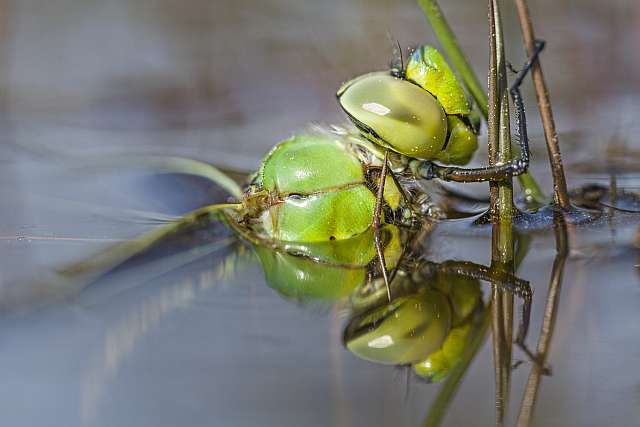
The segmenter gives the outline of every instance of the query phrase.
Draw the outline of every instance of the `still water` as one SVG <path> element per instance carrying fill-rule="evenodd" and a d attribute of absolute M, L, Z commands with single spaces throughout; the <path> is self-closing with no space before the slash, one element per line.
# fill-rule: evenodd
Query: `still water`
<path fill-rule="evenodd" d="M 361 360 L 344 348 L 343 333 L 349 314 L 342 304 L 292 302 L 268 286 L 258 257 L 221 225 L 198 231 L 86 286 L 63 278 L 55 270 L 157 227 L 159 222 L 227 197 L 221 189 L 185 176 L 150 175 L 132 165 L 133 155 L 182 156 L 251 171 L 271 145 L 311 122 L 342 123 L 334 92 L 341 82 L 357 74 L 386 67 L 395 38 L 405 45 L 434 40 L 414 2 L 195 1 L 186 6 L 173 1 L 113 2 L 54 0 L 45 5 L 31 1 L 6 2 L 0 70 L 3 136 L 1 145 L 0 304 L 0 417 L 3 425 L 109 426 L 120 425 L 159 426 L 190 425 L 237 426 L 419 426 L 424 424 L 443 383 L 427 384 L 405 368 L 384 366 Z M 567 226 L 569 252 L 556 296 L 558 307 L 547 362 L 553 375 L 542 377 L 532 425 L 573 426 L 635 426 L 640 418 L 640 317 L 640 219 L 636 214 L 610 209 L 611 217 L 592 226 Z M 633 2 L 548 1 L 531 4 L 538 35 L 549 41 L 542 60 L 552 96 L 571 188 L 592 182 L 630 192 L 640 190 L 638 128 L 635 117 L 640 111 L 640 57 L 633 52 L 640 41 L 640 7 Z M 442 425 L 494 425 L 496 420 L 494 363 L 490 336 L 470 365 Z M 534 349 L 540 333 L 554 260 L 558 263 L 553 229 L 529 232 L 529 247 L 516 275 L 530 282 L 534 292 L 528 346 Z M 458 260 L 490 265 L 490 230 L 468 228 L 463 221 L 438 224 L 424 242 L 424 254 L 431 262 Z M 442 1 L 442 5 L 477 71 L 485 72 L 487 60 L 484 2 Z M 514 364 L 506 425 L 515 425 L 532 363 L 514 346 Z M 532 92 L 527 83 L 535 174 L 548 190 L 551 185 Z M 509 57 L 517 65 L 524 59 L 514 11 L 504 2 Z M 639 210 L 636 201 L 620 198 L 606 202 L 628 210 Z M 483 195 L 484 185 L 460 189 Z M 492 293 L 489 283 L 482 286 L 485 302 Z M 474 160 L 484 162 L 482 150 Z"/>

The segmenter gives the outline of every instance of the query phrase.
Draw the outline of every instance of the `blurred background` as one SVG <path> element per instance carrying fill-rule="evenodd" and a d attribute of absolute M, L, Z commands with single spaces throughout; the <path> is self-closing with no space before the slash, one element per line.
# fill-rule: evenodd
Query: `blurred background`
<path fill-rule="evenodd" d="M 343 123 L 345 119 L 334 98 L 340 83 L 362 73 L 388 67 L 396 40 L 403 46 L 437 42 L 416 3 L 410 0 L 260 0 L 0 0 L 0 260 L 0 303 L 13 282 L 68 261 L 81 258 L 119 239 L 131 238 L 157 225 L 113 218 L 106 205 L 179 214 L 202 202 L 195 187 L 132 184 L 120 173 L 106 177 L 90 170 L 95 159 L 136 154 L 178 155 L 250 172 L 276 142 L 314 123 Z M 241 275 L 216 281 L 195 269 L 184 271 L 86 306 L 74 302 L 31 315 L 11 317 L 0 323 L 1 412 L 11 425 L 358 425 L 419 425 L 437 388 L 413 383 L 406 398 L 404 373 L 358 361 L 342 348 L 339 315 L 301 310 L 266 287 L 258 264 L 243 265 Z M 614 156 L 637 172 L 640 101 L 640 3 L 636 0 L 529 0 L 537 36 L 548 41 L 542 59 L 571 186 L 598 180 L 608 185 L 611 170 L 602 160 Z M 554 377 L 546 382 L 538 409 L 538 425 L 581 426 L 630 425 L 639 418 L 640 384 L 635 367 L 640 360 L 637 259 L 631 249 L 632 231 L 593 234 L 574 246 L 552 359 Z M 485 81 L 488 59 L 486 1 L 441 0 L 441 5 L 481 81 Z M 449 425 L 493 425 L 491 350 L 487 347 L 480 355 L 448 417 Z M 555 252 L 551 235 L 538 238 L 519 275 L 537 285 L 533 326 L 539 325 L 549 271 Z M 524 82 L 533 146 L 533 171 L 548 192 L 552 188 L 531 82 Z M 456 241 L 445 235 L 437 243 L 439 257 L 488 262 L 489 241 L 471 237 Z M 508 58 L 518 69 L 525 58 L 513 3 L 502 2 Z M 526 378 L 526 367 L 514 374 L 514 390 L 519 390 Z M 68 176 L 59 173 L 81 164 L 90 169 Z M 636 181 L 620 179 L 619 184 L 638 187 Z M 192 284 L 184 285 L 184 276 L 197 275 Z M 605 291 L 614 282 L 620 286 L 613 294 Z M 600 248 L 614 241 L 614 250 Z M 474 161 L 485 162 L 482 152 Z"/>
<path fill-rule="evenodd" d="M 333 95 L 340 83 L 358 74 L 388 66 L 396 39 L 404 46 L 436 41 L 414 1 L 347 0 L 309 1 L 277 0 L 254 1 L 94 0 L 3 1 L 1 6 L 0 97 L 5 125 L 2 140 L 45 153 L 69 152 L 77 155 L 116 150 L 179 153 L 253 169 L 258 158 L 276 142 L 312 122 L 339 123 L 344 120 Z M 626 135 L 637 124 L 640 59 L 636 49 L 640 42 L 640 4 L 634 0 L 595 1 L 532 0 L 530 6 L 537 35 L 549 42 L 542 58 L 560 131 L 584 133 L 581 149 L 601 149 L 604 138 L 617 132 Z M 482 82 L 486 74 L 488 54 L 485 2 L 450 0 L 441 4 Z M 519 28 L 512 3 L 504 2 L 504 15 L 509 59 L 518 67 L 524 59 Z M 530 83 L 525 86 L 534 135 L 539 126 Z"/>

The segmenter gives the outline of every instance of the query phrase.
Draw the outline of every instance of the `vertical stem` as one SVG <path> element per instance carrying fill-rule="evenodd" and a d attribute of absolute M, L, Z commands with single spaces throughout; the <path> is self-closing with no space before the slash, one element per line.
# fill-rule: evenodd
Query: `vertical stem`
<path fill-rule="evenodd" d="M 489 165 L 511 161 L 510 122 L 507 79 L 503 37 L 499 11 L 497 2 L 490 0 L 489 12 L 490 32 L 489 42 L 490 46 L 489 95 L 488 123 Z M 508 178 L 498 182 L 493 180 L 490 184 L 490 192 L 491 212 L 494 220 L 498 219 L 510 229 L 513 213 L 513 202 L 512 179 Z M 507 251 L 511 252 L 511 261 L 514 254 L 510 237 L 508 242 L 500 242 L 508 245 L 496 248 L 503 253 L 496 255 L 503 259 Z"/>
<path fill-rule="evenodd" d="M 476 75 L 461 49 L 453 32 L 442 12 L 437 0 L 418 0 L 418 3 L 422 9 L 434 32 L 449 59 L 462 79 L 465 86 L 479 107 L 484 118 L 488 123 L 489 117 L 489 110 L 487 97 Z M 539 186 L 531 174 L 525 173 L 518 177 L 521 186 L 527 195 L 527 200 L 532 200 L 531 207 L 541 206 L 544 202 L 544 196 Z"/>
<path fill-rule="evenodd" d="M 563 166 L 560 149 L 547 87 L 544 78 L 540 60 L 539 58 L 533 65 L 532 70 L 532 78 L 534 85 L 539 109 L 543 125 L 546 143 L 551 166 L 554 186 L 554 197 L 555 201 L 563 210 L 567 210 L 571 208 Z M 526 0 L 515 0 L 524 42 L 529 56 L 533 53 L 535 46 L 535 38 L 531 19 Z"/>
<path fill-rule="evenodd" d="M 509 97 L 503 34 L 502 29 L 502 22 L 497 2 L 494 2 L 494 7 L 496 30 L 496 36 L 498 80 L 501 95 L 500 106 L 500 132 L 499 136 L 498 161 L 502 163 L 509 162 L 512 158 L 510 124 Z M 511 178 L 498 184 L 499 192 L 500 214 L 499 225 L 501 229 L 498 240 L 501 253 L 500 258 L 500 263 L 506 263 L 506 269 L 512 272 L 514 252 L 512 233 L 512 218 L 515 207 L 513 205 L 513 186 Z M 504 323 L 505 344 L 509 361 L 506 367 L 507 375 L 510 375 L 511 346 L 513 333 L 513 294 L 509 292 L 502 292 Z"/>
<path fill-rule="evenodd" d="M 489 0 L 489 40 L 490 50 L 488 130 L 489 154 L 489 164 L 494 164 L 511 160 L 508 92 L 503 37 L 499 7 L 497 0 Z M 494 283 L 492 298 L 493 315 L 492 319 L 493 343 L 496 395 L 496 425 L 503 425 L 506 417 L 510 385 L 513 306 L 513 294 L 500 290 Z M 513 203 L 512 180 L 510 178 L 499 182 L 490 182 L 490 210 L 493 222 L 492 237 L 492 268 L 504 271 L 513 271 L 514 248 L 512 231 Z"/>

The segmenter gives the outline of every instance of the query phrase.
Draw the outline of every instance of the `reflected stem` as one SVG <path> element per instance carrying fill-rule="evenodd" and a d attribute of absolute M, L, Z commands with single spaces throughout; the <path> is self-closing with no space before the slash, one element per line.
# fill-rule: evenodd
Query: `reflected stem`
<path fill-rule="evenodd" d="M 549 285 L 543 319 L 536 349 L 535 359 L 530 371 L 523 395 L 517 422 L 517 427 L 525 427 L 530 425 L 537 398 L 542 375 L 545 373 L 545 367 L 555 326 L 565 266 L 569 251 L 567 229 L 565 221 L 561 214 L 557 213 L 555 218 L 556 222 L 554 228 L 557 253 L 553 265 Z"/>

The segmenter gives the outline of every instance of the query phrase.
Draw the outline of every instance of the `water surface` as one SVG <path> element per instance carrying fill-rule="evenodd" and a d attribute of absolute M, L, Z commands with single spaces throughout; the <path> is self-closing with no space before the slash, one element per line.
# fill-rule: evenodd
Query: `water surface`
<path fill-rule="evenodd" d="M 273 143 L 312 122 L 339 123 L 343 121 L 333 94 L 341 82 L 359 73 L 386 67 L 395 38 L 404 45 L 435 40 L 413 2 L 195 1 L 185 5 L 171 1 L 115 2 L 56 0 L 43 5 L 32 1 L 6 2 L 0 72 L 3 134 L 0 155 L 1 197 L 0 364 L 3 368 L 0 410 L 7 426 L 85 425 L 356 426 L 421 426 L 440 387 L 407 375 L 406 369 L 380 366 L 357 359 L 341 345 L 346 313 L 327 304 L 302 305 L 285 299 L 266 285 L 260 264 L 248 247 L 227 240 L 230 235 L 218 227 L 199 239 L 212 243 L 200 257 L 161 262 L 139 261 L 135 270 L 122 271 L 83 290 L 57 280 L 53 268 L 88 256 L 120 240 L 132 238 L 157 226 L 145 213 L 179 215 L 203 204 L 225 200 L 223 191 L 185 177 L 150 177 L 122 169 L 98 169 L 92 161 L 130 154 L 179 155 L 251 171 Z M 559 299 L 558 315 L 548 361 L 554 375 L 542 379 L 534 425 L 574 426 L 633 425 L 640 415 L 640 351 L 638 218 L 621 212 L 594 227 L 568 227 L 570 249 Z M 592 1 L 536 2 L 531 6 L 538 34 L 549 42 L 543 57 L 572 188 L 595 182 L 608 186 L 614 173 L 620 188 L 639 190 L 637 127 L 640 57 L 633 53 L 640 40 L 640 9 L 636 2 L 619 0 L 605 3 Z M 444 426 L 495 424 L 493 360 L 490 338 L 473 362 L 445 418 Z M 530 346 L 536 345 L 556 249 L 552 230 L 534 232 L 529 252 L 516 274 L 531 283 L 534 293 Z M 429 260 L 458 259 L 490 265 L 490 235 L 444 224 L 435 229 L 426 246 Z M 488 60 L 484 3 L 441 2 L 475 68 L 483 74 Z M 512 373 L 509 425 L 514 424 L 531 364 L 514 348 L 514 359 L 526 361 Z M 516 65 L 524 60 L 514 11 L 505 3 L 509 56 Z M 547 190 L 550 186 L 542 138 L 533 138 L 533 170 Z M 525 91 L 534 135 L 540 134 L 533 94 L 528 84 Z"/>

